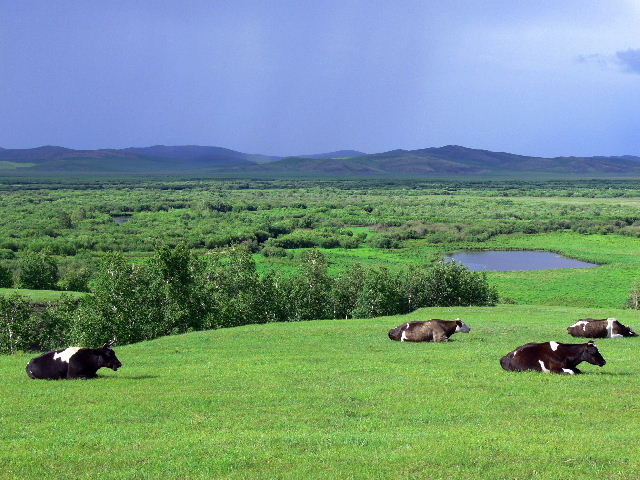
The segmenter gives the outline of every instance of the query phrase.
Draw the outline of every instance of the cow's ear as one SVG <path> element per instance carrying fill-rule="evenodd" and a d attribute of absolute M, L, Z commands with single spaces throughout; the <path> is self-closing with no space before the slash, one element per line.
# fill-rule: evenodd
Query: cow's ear
<path fill-rule="evenodd" d="M 102 348 L 105 349 L 111 349 L 111 343 L 105 343 Z"/>

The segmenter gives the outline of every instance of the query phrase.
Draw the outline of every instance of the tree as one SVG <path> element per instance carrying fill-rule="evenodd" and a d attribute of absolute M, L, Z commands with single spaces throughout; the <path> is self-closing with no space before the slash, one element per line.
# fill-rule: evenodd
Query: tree
<path fill-rule="evenodd" d="M 19 256 L 18 263 L 18 284 L 21 288 L 38 289 L 55 289 L 58 278 L 58 267 L 56 261 L 48 252 L 44 251 L 38 252 L 26 251 Z"/>
<path fill-rule="evenodd" d="M 185 244 L 181 244 L 173 248 L 165 245 L 158 248 L 148 265 L 147 272 L 149 280 L 149 287 L 160 311 L 162 320 L 154 321 L 157 331 L 152 336 L 180 333 L 202 329 L 206 322 L 209 302 L 202 284 L 204 266 L 201 260 L 189 251 Z"/>
<path fill-rule="evenodd" d="M 31 312 L 31 307 L 28 301 L 25 297 L 17 295 L 13 295 L 9 297 L 0 296 L 0 354 L 12 354 L 19 350 L 25 349 L 25 346 L 28 342 L 28 336 L 30 332 L 29 323 Z"/>
<path fill-rule="evenodd" d="M 6 265 L 0 264 L 0 288 L 9 288 L 13 286 L 13 282 L 12 273 L 10 269 Z"/>
<path fill-rule="evenodd" d="M 428 272 L 425 282 L 426 293 L 423 306 L 459 306 L 482 305 L 493 305 L 497 303 L 498 297 L 496 289 L 488 284 L 486 273 L 470 271 L 465 265 L 455 262 L 445 262 L 441 261 L 432 267 Z"/>
<path fill-rule="evenodd" d="M 400 288 L 401 284 L 399 276 L 392 273 L 385 267 L 380 267 L 368 270 L 365 275 L 362 288 L 357 300 L 355 308 L 353 312 L 354 317 L 366 318 L 371 317 L 396 314 L 402 312 L 403 296 Z"/>
<path fill-rule="evenodd" d="M 332 309 L 330 299 L 333 280 L 328 274 L 328 264 L 323 253 L 315 248 L 304 252 L 302 256 L 302 262 L 300 275 L 292 279 L 291 286 L 292 303 L 295 307 L 293 314 L 293 320 L 323 319 L 332 317 Z"/>
<path fill-rule="evenodd" d="M 365 272 L 361 265 L 358 263 L 337 276 L 334 282 L 331 296 L 333 309 L 333 318 L 350 318 L 353 314 L 360 294 L 363 288 L 365 276 Z"/>
<path fill-rule="evenodd" d="M 156 322 L 163 319 L 161 311 L 152 291 L 144 266 L 134 265 L 128 262 L 121 253 L 109 253 L 104 256 L 99 266 L 95 281 L 93 294 L 82 298 L 78 313 L 79 321 L 74 324 L 74 337 L 85 346 L 99 346 L 115 336 L 119 343 L 131 343 L 152 338 L 162 334 L 156 326 Z"/>

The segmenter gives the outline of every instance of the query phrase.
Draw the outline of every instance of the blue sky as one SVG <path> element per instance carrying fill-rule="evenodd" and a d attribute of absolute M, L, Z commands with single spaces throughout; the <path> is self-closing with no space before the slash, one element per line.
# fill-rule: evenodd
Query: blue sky
<path fill-rule="evenodd" d="M 285 154 L 321 152 L 349 148 L 372 152 L 453 144 L 533 155 L 640 155 L 640 2 L 631 0 L 441 1 L 274 0 L 252 1 L 138 1 L 0 0 L 0 147 L 25 148 L 48 144 L 87 148 L 193 144 L 222 146 L 250 153 Z"/>

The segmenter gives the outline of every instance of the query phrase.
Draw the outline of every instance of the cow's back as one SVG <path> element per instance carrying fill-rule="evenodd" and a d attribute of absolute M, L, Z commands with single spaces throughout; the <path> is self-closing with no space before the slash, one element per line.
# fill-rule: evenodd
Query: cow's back
<path fill-rule="evenodd" d="M 581 319 L 573 325 L 567 328 L 569 334 L 575 337 L 598 338 L 607 338 L 607 319 L 589 319 Z"/>
<path fill-rule="evenodd" d="M 60 361 L 54 358 L 55 355 L 63 351 L 64 350 L 54 350 L 34 358 L 27 364 L 26 369 L 28 376 L 33 379 L 64 379 L 67 375 L 69 363 Z"/>
<path fill-rule="evenodd" d="M 539 360 L 541 356 L 541 349 L 544 344 L 538 343 L 528 343 L 517 348 L 500 359 L 500 364 L 504 370 L 511 371 L 540 370 Z"/>

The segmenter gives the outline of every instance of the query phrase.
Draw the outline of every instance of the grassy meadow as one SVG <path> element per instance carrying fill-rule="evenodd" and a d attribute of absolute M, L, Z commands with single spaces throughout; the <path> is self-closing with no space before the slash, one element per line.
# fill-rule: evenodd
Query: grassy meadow
<path fill-rule="evenodd" d="M 115 348 L 124 366 L 120 371 L 101 370 L 99 379 L 88 381 L 35 381 L 28 378 L 23 368 L 34 352 L 0 357 L 3 388 L 0 397 L 0 479 L 327 479 L 640 479 L 639 339 L 603 339 L 597 342 L 608 364 L 601 368 L 583 363 L 584 375 L 574 376 L 503 372 L 498 358 L 530 341 L 581 342 L 566 334 L 566 327 L 583 317 L 614 318 L 640 329 L 640 312 L 623 309 L 633 283 L 640 280 L 640 184 L 636 180 L 456 182 L 438 181 L 350 181 L 158 179 L 152 180 L 0 180 L 0 263 L 16 280 L 11 288 L 0 288 L 0 296 L 18 292 L 36 303 L 54 301 L 85 272 L 92 273 L 106 252 L 121 251 L 132 264 L 147 262 L 158 245 L 183 245 L 205 258 L 240 242 L 249 248 L 261 274 L 271 269 L 295 275 L 308 248 L 319 248 L 327 258 L 333 276 L 359 263 L 368 268 L 404 269 L 430 264 L 449 252 L 464 249 L 548 250 L 601 265 L 596 268 L 487 273 L 504 302 L 494 307 L 428 308 L 404 316 L 262 324 L 170 336 Z M 458 334 L 447 344 L 392 342 L 386 331 L 406 321 L 459 316 L 473 328 L 470 334 Z M 18 289 L 24 252 L 51 254 L 61 270 L 57 290 Z M 115 224 L 113 215 L 131 214 L 130 222 Z M 87 275 L 83 288 L 90 291 L 96 278 Z"/>
<path fill-rule="evenodd" d="M 115 349 L 124 366 L 119 372 L 103 370 L 96 381 L 33 381 L 24 372 L 28 354 L 1 357 L 0 368 L 4 385 L 0 403 L 0 477 L 8 479 L 43 478 L 284 479 L 325 478 L 348 479 L 543 479 L 635 479 L 640 477 L 640 416 L 636 397 L 640 384 L 637 339 L 602 339 L 597 343 L 608 364 L 601 368 L 582 363 L 583 375 L 574 377 L 536 373 L 507 373 L 500 368 L 498 358 L 528 341 L 572 341 L 564 329 L 580 317 L 616 315 L 624 324 L 639 325 L 640 316 L 637 312 L 534 306 L 503 305 L 495 307 L 441 308 L 419 310 L 409 315 L 362 320 L 320 321 L 258 325 L 172 336 Z M 387 338 L 387 330 L 405 321 L 458 316 L 471 325 L 472 331 L 444 344 L 393 342 Z"/>

